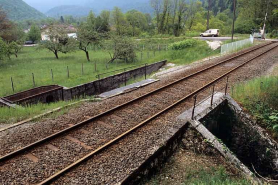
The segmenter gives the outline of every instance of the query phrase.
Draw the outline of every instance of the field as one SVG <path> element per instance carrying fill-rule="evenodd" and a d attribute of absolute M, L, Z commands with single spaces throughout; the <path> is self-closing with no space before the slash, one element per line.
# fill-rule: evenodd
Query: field
<path fill-rule="evenodd" d="M 166 50 L 167 45 L 178 40 L 179 39 L 161 39 L 143 40 L 137 41 L 138 45 L 137 57 L 137 61 L 130 62 L 126 63 L 122 61 L 117 61 L 111 64 L 107 65 L 107 61 L 109 61 L 109 53 L 105 50 L 91 49 L 90 54 L 91 62 L 87 62 L 84 51 L 78 51 L 64 55 L 60 53 L 59 60 L 55 59 L 54 54 L 46 50 L 39 50 L 35 47 L 24 47 L 20 53 L 18 58 L 12 57 L 12 59 L 0 63 L 0 97 L 9 95 L 13 93 L 11 82 L 11 76 L 13 81 L 15 93 L 32 88 L 33 86 L 33 78 L 32 74 L 33 72 L 36 86 L 55 84 L 61 85 L 66 87 L 70 87 L 95 80 L 97 79 L 97 75 L 108 72 L 109 74 L 99 76 L 102 78 L 113 74 L 108 71 L 123 69 L 117 72 L 122 72 L 124 68 L 135 66 L 143 65 L 146 63 L 152 63 L 166 59 L 177 64 L 185 64 L 218 53 L 219 51 L 212 52 L 205 42 L 202 42 L 197 46 L 183 50 L 178 51 Z M 51 69 L 53 72 L 53 82 L 52 79 Z M 83 66 L 83 75 L 82 72 L 82 64 Z M 68 68 L 69 70 L 69 78 L 68 75 Z M 143 50 L 141 55 L 141 50 Z"/>

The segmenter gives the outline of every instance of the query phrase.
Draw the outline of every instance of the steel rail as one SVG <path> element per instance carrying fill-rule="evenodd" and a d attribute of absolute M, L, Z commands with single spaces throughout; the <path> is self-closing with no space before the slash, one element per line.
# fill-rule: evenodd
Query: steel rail
<path fill-rule="evenodd" d="M 139 124 L 120 135 L 113 139 L 108 142 L 82 158 L 71 164 L 40 183 L 38 184 L 40 185 L 44 185 L 49 184 L 70 170 L 76 167 L 82 163 L 88 160 L 98 153 L 106 149 L 110 146 L 114 144 L 122 139 L 135 131 L 139 128 L 145 125 L 159 116 L 165 113 L 176 106 L 195 95 L 203 91 L 220 80 L 228 75 L 238 69 L 257 58 L 272 50 L 277 47 L 278 47 L 278 44 L 270 49 L 256 56 L 249 59 L 243 63 L 227 72 L 219 77 L 211 81 L 202 87 L 193 92 L 181 99 L 166 108 L 158 113 L 140 123 Z"/>
<path fill-rule="evenodd" d="M 271 42 L 270 43 L 264 44 L 242 53 L 231 57 L 222 61 L 205 68 L 193 73 L 186 76 L 171 83 L 154 90 L 144 95 L 138 97 L 127 102 L 117 106 L 104 112 L 92 117 L 85 120 L 72 126 L 46 137 L 28 145 L 17 150 L 0 157 L 0 162 L 6 161 L 7 160 L 36 146 L 44 143 L 50 140 L 60 136 L 79 127 L 87 124 L 93 121 L 94 120 L 106 115 L 123 107 L 133 103 L 139 100 L 158 92 L 166 88 L 176 84 L 182 81 L 201 73 L 208 70 L 239 57 L 252 52 L 256 50 L 261 49 L 274 43 Z"/>

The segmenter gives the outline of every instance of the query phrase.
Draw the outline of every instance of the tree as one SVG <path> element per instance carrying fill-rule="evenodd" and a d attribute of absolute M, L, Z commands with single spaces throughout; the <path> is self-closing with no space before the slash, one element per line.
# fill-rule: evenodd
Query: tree
<path fill-rule="evenodd" d="M 103 36 L 102 34 L 97 32 L 97 29 L 89 26 L 88 24 L 84 23 L 79 27 L 77 35 L 78 35 L 79 47 L 79 49 L 85 52 L 86 53 L 86 57 L 89 62 L 90 60 L 89 54 L 88 47 L 92 45 L 96 46 L 101 44 L 102 36 Z"/>
<path fill-rule="evenodd" d="M 87 60 L 90 61 L 90 59 L 88 47 L 94 45 L 94 46 L 98 46 L 101 45 L 101 40 L 107 36 L 108 29 L 106 24 L 107 18 L 99 16 L 96 19 L 95 17 L 92 10 L 87 18 L 87 21 L 83 23 L 79 26 L 77 34 L 78 38 L 79 45 L 79 49 L 85 52 Z M 108 16 L 106 15 L 101 15 L 104 16 Z"/>
<path fill-rule="evenodd" d="M 20 40 L 23 35 L 23 31 L 15 24 L 10 21 L 9 20 L 7 17 L 6 12 L 4 12 L 0 7 L 0 36 L 4 41 L 9 42 Z"/>
<path fill-rule="evenodd" d="M 38 48 L 43 48 L 47 49 L 55 54 L 56 59 L 59 59 L 58 53 L 60 52 L 65 54 L 76 50 L 76 40 L 72 38 L 69 38 L 67 34 L 66 33 L 66 26 L 64 25 L 53 25 L 53 26 L 49 28 L 49 32 L 48 33 L 50 40 L 44 41 L 40 43 L 40 47 Z"/>
<path fill-rule="evenodd" d="M 15 42 L 10 42 L 12 43 L 8 43 L 7 46 L 7 51 L 6 53 L 9 59 L 10 59 L 11 55 L 15 55 L 17 59 L 18 55 L 19 50 L 20 51 L 22 47 Z"/>
<path fill-rule="evenodd" d="M 132 61 L 136 58 L 135 45 L 131 39 L 127 37 L 121 36 L 114 36 L 112 39 L 114 46 L 114 50 L 112 54 L 109 50 L 108 50 L 111 59 L 110 59 L 109 63 L 111 63 L 116 60 L 118 59 L 121 60 L 128 62 L 128 61 Z"/>
<path fill-rule="evenodd" d="M 60 18 L 60 23 L 64 24 L 65 22 L 64 17 L 62 15 Z"/>
<path fill-rule="evenodd" d="M 186 19 L 188 23 L 188 30 L 192 30 L 191 29 L 194 24 L 196 20 L 196 16 L 199 12 L 199 16 L 202 9 L 202 3 L 199 1 L 194 2 L 191 0 L 186 13 Z"/>
<path fill-rule="evenodd" d="M 96 19 L 96 24 L 95 22 L 98 33 L 99 32 L 101 32 L 106 33 L 110 31 L 110 27 L 109 23 L 110 19 L 110 11 L 103 10 L 100 14 Z"/>
<path fill-rule="evenodd" d="M 150 0 L 150 3 L 153 8 L 155 12 L 156 18 L 156 26 L 158 30 L 158 33 L 160 33 L 159 27 L 160 21 L 160 16 L 162 8 L 162 0 Z"/>
<path fill-rule="evenodd" d="M 4 56 L 7 56 L 7 45 L 6 44 L 0 36 L 0 60 L 2 60 L 6 57 Z"/>
<path fill-rule="evenodd" d="M 208 0 L 208 4 L 207 13 L 207 30 L 209 30 L 209 26 L 210 12 L 211 0 Z"/>
<path fill-rule="evenodd" d="M 28 40 L 33 41 L 31 42 L 36 42 L 41 40 L 41 32 L 39 27 L 33 24 L 30 29 L 29 33 L 28 34 Z"/>
<path fill-rule="evenodd" d="M 118 35 L 124 35 L 126 31 L 126 20 L 124 15 L 120 8 L 117 7 L 116 6 L 112 12 L 112 21 L 114 26 L 115 26 L 117 36 Z"/>
<path fill-rule="evenodd" d="M 5 40 L 6 35 L 8 31 L 12 28 L 12 23 L 8 20 L 6 12 L 0 8 L 0 37 L 1 37 Z"/>
<path fill-rule="evenodd" d="M 136 10 L 131 10 L 126 13 L 126 18 L 129 24 L 132 28 L 132 36 L 139 35 L 140 30 L 142 30 L 146 29 L 147 25 L 147 20 L 144 14 Z"/>
<path fill-rule="evenodd" d="M 164 33 L 165 29 L 165 25 L 163 24 L 165 24 L 166 16 L 169 10 L 170 2 L 169 0 L 164 0 L 163 3 L 163 9 L 162 14 L 160 20 L 159 29 L 158 27 L 159 33 Z"/>
<path fill-rule="evenodd" d="M 187 8 L 188 8 L 185 0 L 179 0 L 178 3 L 178 10 L 177 14 L 178 20 L 176 25 L 174 25 L 174 32 L 175 36 L 180 36 L 180 35 L 182 28 L 182 22 L 184 15 L 185 11 L 186 13 Z"/>

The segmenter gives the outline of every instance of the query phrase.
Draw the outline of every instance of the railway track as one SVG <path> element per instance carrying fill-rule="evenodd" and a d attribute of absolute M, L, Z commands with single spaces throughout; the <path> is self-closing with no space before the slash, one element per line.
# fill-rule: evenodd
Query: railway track
<path fill-rule="evenodd" d="M 177 80 L 147 94 L 123 104 L 78 124 L 68 128 L 39 141 L 1 157 L 0 177 L 7 180 L 7 184 L 15 179 L 17 183 L 36 183 L 47 184 L 53 181 L 76 166 L 92 157 L 154 119 L 178 105 L 185 100 L 202 91 L 250 61 L 260 56 L 277 47 L 278 44 L 274 43 L 255 48 L 240 55 L 237 55 Z M 21 166 L 19 174 L 14 175 L 13 170 L 17 171 L 17 166 Z M 28 175 L 24 174 L 27 168 Z M 62 157 L 66 154 L 67 158 Z"/>

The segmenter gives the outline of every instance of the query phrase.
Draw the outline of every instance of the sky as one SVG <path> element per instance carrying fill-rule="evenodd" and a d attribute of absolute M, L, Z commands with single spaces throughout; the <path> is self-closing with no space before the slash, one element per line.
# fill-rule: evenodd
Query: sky
<path fill-rule="evenodd" d="M 22 0 L 24 1 L 31 6 L 44 13 L 45 13 L 52 8 L 57 6 L 64 5 L 84 5 L 90 0 Z"/>

